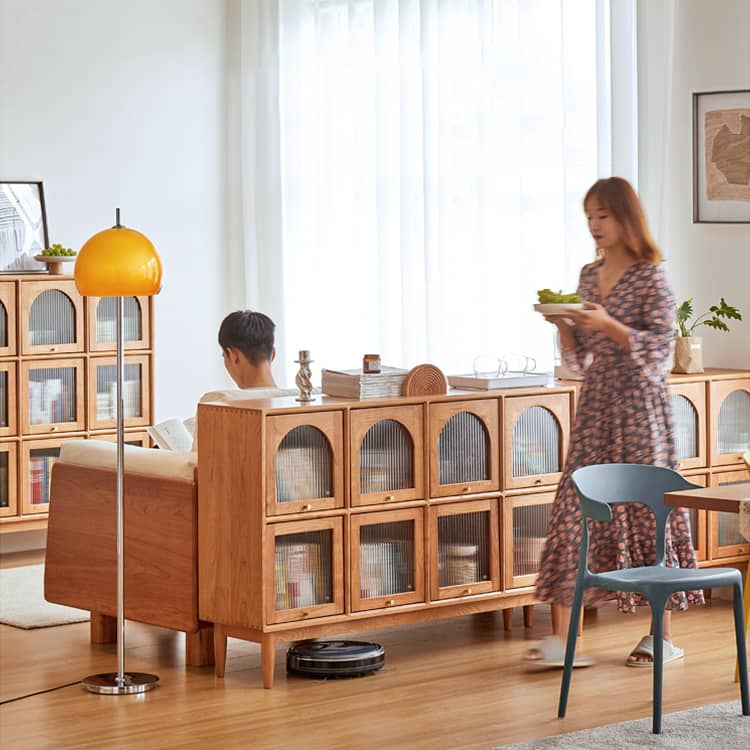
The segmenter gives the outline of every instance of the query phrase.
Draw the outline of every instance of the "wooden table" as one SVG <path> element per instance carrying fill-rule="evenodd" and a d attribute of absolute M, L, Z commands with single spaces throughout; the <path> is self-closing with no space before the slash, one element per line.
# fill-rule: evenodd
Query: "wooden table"
<path fill-rule="evenodd" d="M 750 499 L 750 481 L 724 485 L 717 487 L 709 487 L 665 493 L 665 504 L 672 506 L 723 512 L 731 512 L 738 513 L 741 499 Z M 744 585 L 744 616 L 746 628 L 750 619 L 750 562 L 748 562 Z M 736 667 L 735 681 L 738 681 L 739 675 Z"/>

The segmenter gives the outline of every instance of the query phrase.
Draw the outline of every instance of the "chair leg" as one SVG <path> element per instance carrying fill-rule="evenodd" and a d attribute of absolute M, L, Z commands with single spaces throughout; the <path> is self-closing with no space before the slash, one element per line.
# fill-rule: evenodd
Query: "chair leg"
<path fill-rule="evenodd" d="M 653 723 L 652 730 L 654 734 L 661 734 L 662 714 L 662 695 L 664 648 L 664 607 L 667 600 L 650 601 L 653 625 L 653 714 L 652 719 Z"/>
<path fill-rule="evenodd" d="M 743 615 L 742 588 L 741 584 L 735 584 L 733 588 L 734 592 L 733 598 L 737 656 L 743 715 L 747 716 L 750 715 L 750 691 L 748 687 L 748 667 L 744 618 Z"/>
<path fill-rule="evenodd" d="M 745 576 L 744 587 L 744 613 L 745 629 L 746 635 L 750 624 L 750 560 L 747 564 L 747 568 Z M 736 660 L 735 678 L 735 682 L 739 682 L 739 659 Z"/>
<path fill-rule="evenodd" d="M 578 632 L 578 626 L 581 620 L 584 591 L 583 587 L 577 587 L 574 596 L 568 630 L 563 675 L 559 700 L 558 713 L 558 718 L 564 718 L 566 711 L 575 654 L 576 643 Z"/>

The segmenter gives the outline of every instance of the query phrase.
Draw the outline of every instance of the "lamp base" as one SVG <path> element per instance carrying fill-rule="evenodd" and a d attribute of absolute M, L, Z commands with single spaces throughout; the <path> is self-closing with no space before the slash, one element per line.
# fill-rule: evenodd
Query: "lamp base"
<path fill-rule="evenodd" d="M 143 693 L 155 687 L 159 677 L 151 674 L 136 672 L 124 673 L 124 684 L 118 684 L 118 673 L 103 673 L 86 677 L 82 682 L 87 691 L 93 693 L 118 695 Z"/>

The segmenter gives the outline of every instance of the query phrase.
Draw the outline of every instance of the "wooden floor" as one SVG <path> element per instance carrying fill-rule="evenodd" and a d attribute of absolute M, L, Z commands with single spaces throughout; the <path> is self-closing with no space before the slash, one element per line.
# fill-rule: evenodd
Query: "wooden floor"
<path fill-rule="evenodd" d="M 594 667 L 575 671 L 567 719 L 555 718 L 561 671 L 528 672 L 519 660 L 530 642 L 550 631 L 548 607 L 536 606 L 534 630 L 525 632 L 520 611 L 515 612 L 512 633 L 503 632 L 501 614 L 477 615 L 415 626 L 358 633 L 355 638 L 375 640 L 386 648 L 386 665 L 379 673 L 357 679 L 322 681 L 285 676 L 285 649 L 277 649 L 275 689 L 262 690 L 259 647 L 230 638 L 226 679 L 215 679 L 211 668 L 184 668 L 182 635 L 133 623 L 127 625 L 126 669 L 159 674 L 160 687 L 142 696 L 95 696 L 76 685 L 0 705 L 0 746 L 13 750 L 81 748 L 175 748 L 279 750 L 437 749 L 488 749 L 501 745 L 651 715 L 651 670 L 623 667 L 627 652 L 648 629 L 648 613 L 623 617 L 609 605 L 587 621 L 581 647 L 597 661 Z M 0 701 L 65 684 L 99 672 L 116 670 L 115 645 L 93 646 L 88 643 L 88 623 L 26 631 L 0 625 Z M 736 699 L 739 693 L 734 675 L 734 648 L 731 608 L 728 601 L 715 599 L 706 606 L 674 616 L 675 642 L 686 649 L 686 658 L 665 667 L 664 702 L 666 712 Z M 40 561 L 31 557 L 4 557 L 0 567 Z"/>

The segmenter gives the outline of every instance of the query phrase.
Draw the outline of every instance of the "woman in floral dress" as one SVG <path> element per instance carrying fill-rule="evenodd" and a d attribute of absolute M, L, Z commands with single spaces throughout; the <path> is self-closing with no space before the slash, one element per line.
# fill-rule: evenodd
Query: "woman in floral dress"
<path fill-rule="evenodd" d="M 675 301 L 661 265 L 661 255 L 649 233 L 642 207 L 632 187 L 622 178 L 613 177 L 595 182 L 584 198 L 584 209 L 599 258 L 582 269 L 577 292 L 585 302 L 583 310 L 571 311 L 568 317 L 547 318 L 558 327 L 563 363 L 584 375 L 570 447 L 553 506 L 537 581 L 536 599 L 553 604 L 553 635 L 526 654 L 526 661 L 561 667 L 577 571 L 581 533 L 581 516 L 578 497 L 571 480 L 571 473 L 582 466 L 606 463 L 639 463 L 676 468 L 678 464 L 672 430 L 671 408 L 666 385 L 675 327 Z M 654 517 L 642 505 L 613 507 L 613 523 L 593 523 L 589 559 L 592 571 L 654 564 Z M 676 567 L 696 567 L 687 513 L 683 508 L 672 511 L 667 538 L 667 564 Z M 674 594 L 664 615 L 665 662 L 683 656 L 682 650 L 671 644 L 671 609 L 685 609 L 689 603 L 703 603 L 702 591 Z M 626 660 L 629 666 L 652 666 L 653 646 L 651 636 L 645 636 Z M 619 610 L 633 613 L 642 598 L 637 594 L 616 592 Z M 600 590 L 588 590 L 584 605 L 595 606 L 613 594 Z M 581 656 L 575 666 L 584 666 L 592 662 Z"/>

